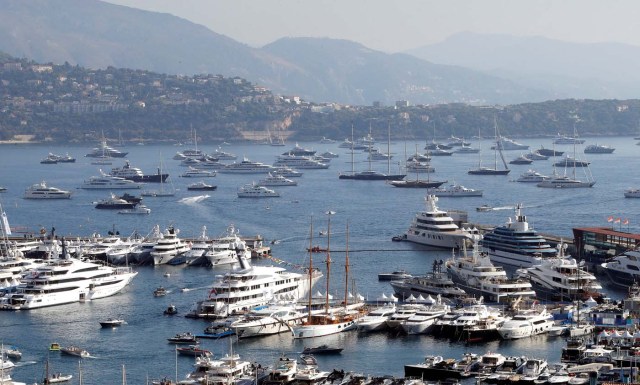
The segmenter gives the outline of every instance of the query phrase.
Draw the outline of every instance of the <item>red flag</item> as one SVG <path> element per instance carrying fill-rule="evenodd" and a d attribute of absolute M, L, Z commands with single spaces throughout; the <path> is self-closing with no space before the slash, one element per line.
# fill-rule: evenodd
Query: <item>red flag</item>
<path fill-rule="evenodd" d="M 629 224 L 629 220 L 627 219 L 626 218 L 623 222 L 623 224 L 628 225 Z"/>
<path fill-rule="evenodd" d="M 620 223 L 621 222 L 621 218 L 616 218 L 614 221 L 614 223 Z"/>
<path fill-rule="evenodd" d="M 614 218 L 613 216 L 609 216 L 607 220 L 609 222 L 613 222 Z"/>

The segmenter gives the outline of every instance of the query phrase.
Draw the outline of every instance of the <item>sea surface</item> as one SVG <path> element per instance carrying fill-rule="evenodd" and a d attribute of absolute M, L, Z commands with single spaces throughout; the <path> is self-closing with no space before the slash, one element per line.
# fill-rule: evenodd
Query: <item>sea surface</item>
<path fill-rule="evenodd" d="M 58 145 L 0 145 L 0 184 L 9 190 L 0 195 L 0 201 L 14 230 L 35 232 L 55 227 L 57 235 L 85 236 L 116 231 L 122 236 L 148 234 L 156 223 L 163 229 L 171 225 L 181 230 L 179 236 L 196 238 L 204 225 L 210 238 L 223 234 L 231 223 L 245 236 L 261 235 L 272 248 L 273 260 L 265 259 L 254 263 L 278 264 L 293 269 L 309 265 L 308 244 L 326 246 L 327 214 L 331 210 L 332 295 L 342 297 L 346 281 L 350 290 L 372 300 L 393 293 L 389 283 L 377 281 L 377 273 L 403 269 L 415 274 L 429 272 L 434 260 L 450 258 L 451 251 L 433 250 L 403 242 L 391 242 L 391 237 L 405 231 L 417 211 L 424 209 L 424 189 L 398 189 L 383 182 L 338 180 L 338 173 L 370 168 L 364 153 L 356 153 L 352 164 L 350 151 L 335 144 L 299 143 L 322 152 L 329 150 L 341 155 L 325 170 L 304 170 L 298 186 L 276 188 L 282 197 L 260 200 L 240 199 L 235 195 L 239 186 L 260 179 L 261 175 L 220 174 L 208 180 L 219 188 L 206 194 L 187 191 L 187 185 L 200 179 L 178 177 L 187 169 L 171 158 L 181 147 L 168 145 L 124 146 L 132 165 L 152 174 L 160 167 L 171 176 L 164 188 L 176 188 L 176 197 L 143 199 L 152 212 L 149 216 L 125 215 L 93 208 L 93 202 L 108 196 L 108 191 L 79 190 L 82 181 L 98 173 L 98 168 L 122 167 L 124 160 L 115 158 L 112 166 L 94 166 L 84 156 L 92 146 L 70 147 Z M 193 359 L 175 355 L 174 347 L 165 339 L 186 330 L 200 335 L 208 322 L 183 317 L 198 300 L 205 298 L 215 275 L 226 271 L 200 267 L 140 266 L 134 282 L 117 296 L 95 301 L 29 311 L 0 312 L 0 339 L 4 344 L 17 345 L 24 355 L 12 377 L 31 384 L 42 379 L 47 359 L 51 372 L 74 373 L 73 385 L 81 372 L 84 384 L 109 384 L 122 382 L 122 366 L 126 367 L 128 384 L 142 384 L 159 377 L 181 378 L 192 369 Z M 524 166 L 512 165 L 509 176 L 471 176 L 466 173 L 482 159 L 483 165 L 494 165 L 494 151 L 484 150 L 482 154 L 455 154 L 450 157 L 434 157 L 432 164 L 436 171 L 430 177 L 484 190 L 484 197 L 439 198 L 439 208 L 467 210 L 470 222 L 500 226 L 513 216 L 513 205 L 522 203 L 530 225 L 541 232 L 572 238 L 573 227 L 610 226 L 607 217 L 622 218 L 616 227 L 638 233 L 640 222 L 640 199 L 625 199 L 622 192 L 629 187 L 640 187 L 639 148 L 633 138 L 626 137 L 588 138 L 586 144 L 607 144 L 617 148 L 613 154 L 587 155 L 596 184 L 593 188 L 568 190 L 543 189 L 530 184 L 512 182 L 529 168 L 551 175 L 553 158 Z M 345 347 L 341 355 L 318 357 L 321 370 L 337 368 L 370 374 L 403 376 L 403 365 L 421 362 L 428 353 L 459 358 L 464 352 L 483 353 L 493 350 L 508 355 L 529 355 L 557 361 L 564 341 L 543 336 L 517 341 L 498 341 L 472 345 L 428 336 L 390 336 L 385 333 L 365 335 L 351 332 L 309 340 L 295 340 L 288 334 L 238 341 L 233 339 L 203 340 L 201 345 L 219 355 L 232 351 L 249 360 L 270 366 L 283 353 L 295 358 L 304 347 L 325 343 Z M 277 155 L 290 149 L 295 143 L 282 147 L 246 144 L 223 145 L 223 150 L 271 165 Z M 74 191 L 71 200 L 38 201 L 21 199 L 26 187 L 44 180 L 52 186 Z M 400 161 L 424 146 L 425 142 L 393 142 L 391 172 L 397 172 Z M 47 350 L 51 342 L 84 347 L 93 357 L 81 360 Z M 46 165 L 38 162 L 50 152 L 75 156 L 77 163 Z M 128 324 L 112 330 L 100 328 L 99 321 L 111 317 L 122 317 Z M 533 148 L 552 148 L 551 138 L 520 140 Z M 171 291 L 166 297 L 153 298 L 152 291 L 161 284 Z M 350 272 L 347 280 L 344 274 L 347 225 Z M 176 304 L 180 314 L 172 317 L 162 315 L 168 304 Z M 507 162 L 527 151 L 504 151 Z M 375 161 L 370 167 L 386 172 L 386 161 Z M 475 208 L 487 203 L 497 209 L 487 212 L 476 212 Z M 556 146 L 556 150 L 573 152 L 573 145 Z M 324 255 L 314 254 L 314 267 L 323 261 Z M 211 154 L 217 145 L 198 146 Z M 314 291 L 324 291 L 325 283 L 321 281 Z M 611 296 L 618 299 L 624 294 L 610 291 Z M 481 148 L 489 149 L 489 141 L 482 141 Z M 578 158 L 585 158 L 580 145 Z M 386 151 L 387 143 L 380 143 L 381 150 Z"/>

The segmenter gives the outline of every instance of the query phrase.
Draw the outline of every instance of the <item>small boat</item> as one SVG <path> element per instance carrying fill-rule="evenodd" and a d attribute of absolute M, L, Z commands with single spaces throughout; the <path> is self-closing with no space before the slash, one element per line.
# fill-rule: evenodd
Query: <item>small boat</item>
<path fill-rule="evenodd" d="M 217 186 L 208 184 L 202 181 L 188 185 L 187 190 L 192 191 L 213 191 L 217 189 Z"/>
<path fill-rule="evenodd" d="M 315 245 L 317 246 L 310 247 L 312 248 L 307 248 L 307 251 L 310 252 L 318 253 L 321 252 L 327 252 L 327 248 L 322 247 Z"/>
<path fill-rule="evenodd" d="M 174 315 L 178 313 L 177 309 L 175 305 L 171 304 L 164 310 L 164 314 L 167 315 Z"/>
<path fill-rule="evenodd" d="M 494 208 L 486 204 L 483 205 L 478 207 L 476 207 L 476 211 L 481 212 L 486 212 L 494 210 L 492 209 Z"/>
<path fill-rule="evenodd" d="M 20 352 L 16 346 L 4 346 L 1 351 L 0 349 L 0 354 L 4 355 L 8 358 L 15 360 L 20 360 L 22 356 L 22 352 Z"/>
<path fill-rule="evenodd" d="M 136 206 L 137 207 L 126 209 L 118 210 L 117 213 L 120 214 L 126 214 L 145 215 L 150 214 L 151 210 L 151 209 L 146 206 L 147 205 L 140 204 Z"/>
<path fill-rule="evenodd" d="M 301 362 L 307 365 L 317 365 L 317 361 L 315 357 L 312 355 L 308 354 L 304 354 L 300 356 L 300 358 Z"/>
<path fill-rule="evenodd" d="M 65 375 L 61 373 L 57 373 L 46 377 L 43 381 L 43 384 L 61 383 L 62 382 L 70 381 L 73 377 L 71 374 Z"/>
<path fill-rule="evenodd" d="M 197 340 L 196 336 L 189 332 L 182 332 L 184 333 L 179 333 L 174 336 L 167 339 L 168 343 L 181 344 L 197 344 L 198 340 Z"/>
<path fill-rule="evenodd" d="M 105 328 L 112 328 L 120 326 L 127 323 L 123 319 L 109 318 L 107 320 L 99 322 L 102 327 Z"/>
<path fill-rule="evenodd" d="M 302 353 L 305 354 L 337 354 L 342 352 L 343 348 L 333 347 L 331 347 L 325 344 L 314 347 L 306 347 L 304 348 Z"/>
<path fill-rule="evenodd" d="M 206 338 L 217 339 L 233 335 L 235 334 L 235 330 L 225 324 L 215 323 L 215 322 L 205 328 L 204 331 L 205 336 L 202 337 Z"/>
<path fill-rule="evenodd" d="M 160 286 L 154 290 L 153 295 L 156 297 L 164 296 L 168 293 L 166 289 L 164 287 Z"/>
<path fill-rule="evenodd" d="M 71 355 L 83 358 L 90 357 L 90 353 L 87 351 L 79 347 L 72 345 L 71 345 L 67 347 L 61 347 L 60 349 L 61 353 L 68 354 L 66 355 Z"/>
<path fill-rule="evenodd" d="M 61 349 L 61 345 L 59 343 L 55 342 L 54 342 L 50 344 L 49 350 L 52 351 L 60 351 Z"/>
<path fill-rule="evenodd" d="M 522 155 L 514 159 L 509 162 L 511 164 L 530 164 L 534 161 L 533 160 L 524 155 Z"/>
<path fill-rule="evenodd" d="M 205 349 L 201 349 L 199 345 L 190 345 L 186 347 L 179 347 L 176 349 L 178 353 L 182 355 L 193 356 L 205 356 L 210 355 L 213 353 L 210 351 Z"/>
<path fill-rule="evenodd" d="M 385 281 L 400 280 L 413 277 L 412 276 L 412 275 L 408 273 L 404 270 L 399 270 L 388 273 L 379 273 L 378 276 L 378 280 L 381 281 Z"/>

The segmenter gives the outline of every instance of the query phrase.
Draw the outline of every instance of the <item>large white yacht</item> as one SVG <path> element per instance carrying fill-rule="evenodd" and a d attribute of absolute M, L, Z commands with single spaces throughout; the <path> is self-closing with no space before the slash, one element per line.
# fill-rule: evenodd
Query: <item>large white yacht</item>
<path fill-rule="evenodd" d="M 445 211 L 439 210 L 436 204 L 439 199 L 435 196 L 429 194 L 425 196 L 426 210 L 417 213 L 403 238 L 408 241 L 426 245 L 451 249 L 452 248 L 461 248 L 465 242 L 472 244 L 474 239 L 479 237 L 477 230 L 461 228 L 456 225 L 452 217 Z"/>
<path fill-rule="evenodd" d="M 389 304 L 385 305 L 375 308 L 368 313 L 364 316 L 360 318 L 356 321 L 357 327 L 358 332 L 372 332 L 387 329 L 388 327 L 386 322 L 396 311 L 396 307 L 394 303 Z"/>
<path fill-rule="evenodd" d="M 164 182 L 169 176 L 167 173 L 161 173 L 159 168 L 156 174 L 144 174 L 140 168 L 131 166 L 130 162 L 127 159 L 124 166 L 120 167 L 111 168 L 110 175 L 123 178 L 134 181 L 134 182 L 149 183 L 149 182 L 156 183 Z"/>
<path fill-rule="evenodd" d="M 263 186 L 253 183 L 251 184 L 247 184 L 243 186 L 238 190 L 237 195 L 240 198 L 259 198 L 280 197 L 279 193 L 273 190 Z"/>
<path fill-rule="evenodd" d="M 26 199 L 69 199 L 72 193 L 55 187 L 47 186 L 46 182 L 42 180 L 42 182 L 34 184 L 25 190 L 24 197 Z"/>
<path fill-rule="evenodd" d="M 492 262 L 500 264 L 505 264 L 520 267 L 528 267 L 539 263 L 545 259 L 556 257 L 558 250 L 550 245 L 543 236 L 539 235 L 534 229 L 530 228 L 525 215 L 522 214 L 522 204 L 515 205 L 515 217 L 513 221 L 510 217 L 505 225 L 496 227 L 491 231 L 485 233 L 479 244 L 482 250 L 487 253 Z"/>
<path fill-rule="evenodd" d="M 517 182 L 530 183 L 538 183 L 543 181 L 547 179 L 549 177 L 534 170 L 530 169 L 525 172 L 522 173 L 516 180 Z"/>
<path fill-rule="evenodd" d="M 601 264 L 601 266 L 609 277 L 611 282 L 626 289 L 640 281 L 640 249 L 633 250 L 629 250 L 620 255 L 617 256 L 607 262 Z"/>
<path fill-rule="evenodd" d="M 223 173 L 242 173 L 246 174 L 255 173 L 265 173 L 273 170 L 272 166 L 268 165 L 258 162 L 251 161 L 245 157 L 241 162 L 233 162 L 218 170 L 218 172 Z"/>
<path fill-rule="evenodd" d="M 259 180 L 257 184 L 261 186 L 296 186 L 297 182 L 287 178 L 281 175 L 276 174 L 268 173 L 268 176 L 263 179 Z"/>
<path fill-rule="evenodd" d="M 551 327 L 554 326 L 553 315 L 547 311 L 543 305 L 536 305 L 529 309 L 521 310 L 509 320 L 505 321 L 502 325 L 497 328 L 498 332 L 503 339 L 518 339 L 548 332 Z"/>
<path fill-rule="evenodd" d="M 309 284 L 313 285 L 324 275 L 318 270 L 313 270 L 310 281 L 309 274 L 292 272 L 278 266 L 252 266 L 246 261 L 239 259 L 240 268 L 229 272 L 223 275 L 217 275 L 207 298 L 196 303 L 195 309 L 190 313 L 190 317 L 203 318 L 222 318 L 243 313 L 257 306 L 263 306 L 279 298 L 288 298 L 295 301 L 307 296 L 310 289 Z"/>
<path fill-rule="evenodd" d="M 217 238 L 203 255 L 209 262 L 213 266 L 219 266 L 236 264 L 240 263 L 239 258 L 246 262 L 250 261 L 251 257 L 251 251 L 247 246 L 245 241 L 240 238 L 238 231 L 232 224 L 227 228 L 227 232 L 221 237 Z"/>
<path fill-rule="evenodd" d="M 170 226 L 163 234 L 162 238 L 158 240 L 150 254 L 153 259 L 153 264 L 156 265 L 169 263 L 173 258 L 186 252 L 189 250 L 190 246 L 177 236 L 180 231 Z"/>
<path fill-rule="evenodd" d="M 121 177 L 117 177 L 105 174 L 101 169 L 100 172 L 101 176 L 92 176 L 81 185 L 81 189 L 106 189 L 110 190 L 119 189 L 140 189 L 142 186 L 142 184 Z"/>
<path fill-rule="evenodd" d="M 445 314 L 451 310 L 449 305 L 441 302 L 440 297 L 437 297 L 437 301 L 433 304 L 420 309 L 410 316 L 403 322 L 400 325 L 407 334 L 423 334 L 429 332 L 435 323 L 437 319 L 441 318 Z"/>
<path fill-rule="evenodd" d="M 495 145 L 490 148 L 495 149 L 497 148 L 503 150 L 524 150 L 529 149 L 529 146 L 517 142 L 509 138 L 502 136 L 500 136 L 496 141 Z"/>
<path fill-rule="evenodd" d="M 558 257 L 545 260 L 540 264 L 528 268 L 518 269 L 515 274 L 521 278 L 529 279 L 537 293 L 539 298 L 546 294 L 551 300 L 572 301 L 577 299 L 586 300 L 590 297 L 597 299 L 602 297 L 602 287 L 594 275 L 586 271 L 573 258 L 563 257 L 561 252 Z"/>
<path fill-rule="evenodd" d="M 274 167 L 291 167 L 295 169 L 325 169 L 329 167 L 329 165 L 325 163 L 319 161 L 308 156 L 295 155 L 291 154 L 279 155 L 276 160 L 273 164 Z"/>
<path fill-rule="evenodd" d="M 124 158 L 128 153 L 120 151 L 108 145 L 105 139 L 103 139 L 98 147 L 93 148 L 89 153 L 85 155 L 85 157 L 98 158 L 104 157 L 119 158 Z"/>
<path fill-rule="evenodd" d="M 2 300 L 2 308 L 13 310 L 30 309 L 98 299 L 114 295 L 123 289 L 138 274 L 127 267 L 120 267 L 116 268 L 105 266 L 96 263 L 71 258 L 52 261 L 32 271 L 23 278 L 15 293 L 7 294 Z"/>
<path fill-rule="evenodd" d="M 230 326 L 235 332 L 238 338 L 246 338 L 276 334 L 290 331 L 291 326 L 300 324 L 307 316 L 300 307 L 300 309 L 291 304 L 273 304 L 265 307 L 252 310 L 251 312 L 230 324 Z"/>
<path fill-rule="evenodd" d="M 454 282 L 468 293 L 477 296 L 482 296 L 487 302 L 494 302 L 507 303 L 518 298 L 530 298 L 536 295 L 531 283 L 525 279 L 508 279 L 506 271 L 502 267 L 494 265 L 486 252 L 480 252 L 478 247 L 474 247 L 473 254 L 469 256 L 453 257 L 445 263 L 448 272 Z"/>

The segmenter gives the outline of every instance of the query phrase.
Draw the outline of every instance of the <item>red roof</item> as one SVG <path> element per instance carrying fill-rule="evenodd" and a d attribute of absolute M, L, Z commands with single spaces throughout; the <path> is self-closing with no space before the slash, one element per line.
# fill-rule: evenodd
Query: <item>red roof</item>
<path fill-rule="evenodd" d="M 576 231 L 583 232 L 588 232 L 605 235 L 631 239 L 638 240 L 640 241 L 640 234 L 636 234 L 632 233 L 617 231 L 610 228 L 596 227 L 591 227 L 589 228 L 574 228 L 573 231 L 576 232 Z"/>

